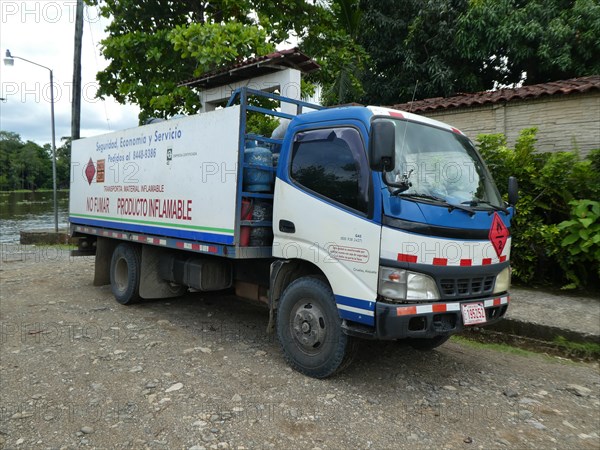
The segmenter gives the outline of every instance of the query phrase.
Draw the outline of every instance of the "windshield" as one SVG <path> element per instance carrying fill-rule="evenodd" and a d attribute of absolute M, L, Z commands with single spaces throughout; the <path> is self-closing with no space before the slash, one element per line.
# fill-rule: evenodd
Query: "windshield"
<path fill-rule="evenodd" d="M 487 209 L 505 208 L 501 197 L 488 171 L 470 140 L 464 135 L 421 123 L 386 118 L 377 120 L 388 120 L 394 123 L 396 130 L 395 168 L 386 174 L 388 182 L 403 184 L 400 189 L 392 190 L 396 195 L 433 200 L 437 199 L 451 204 L 460 205 L 460 204 Z"/>

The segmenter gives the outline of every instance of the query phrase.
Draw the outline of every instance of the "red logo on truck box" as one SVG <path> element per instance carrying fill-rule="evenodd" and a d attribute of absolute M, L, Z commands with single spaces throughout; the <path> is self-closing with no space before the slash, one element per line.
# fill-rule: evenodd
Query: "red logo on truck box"
<path fill-rule="evenodd" d="M 96 172 L 96 170 L 93 162 L 91 158 L 91 156 L 86 167 L 85 172 L 86 177 L 89 184 L 90 186 Z"/>

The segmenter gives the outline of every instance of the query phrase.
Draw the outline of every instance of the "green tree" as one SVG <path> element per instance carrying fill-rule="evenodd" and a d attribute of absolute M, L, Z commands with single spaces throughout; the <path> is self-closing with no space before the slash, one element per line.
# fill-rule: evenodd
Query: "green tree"
<path fill-rule="evenodd" d="M 121 103 L 131 102 L 141 107 L 140 117 L 142 121 L 149 117 L 166 117 L 179 113 L 195 113 L 200 106 L 197 94 L 191 88 L 177 86 L 180 82 L 222 65 L 253 56 L 263 55 L 274 49 L 274 43 L 287 38 L 290 31 L 301 37 L 313 5 L 301 0 L 218 0 L 210 1 L 184 0 L 175 2 L 170 0 L 104 0 L 100 2 L 100 13 L 113 21 L 107 28 L 109 36 L 102 41 L 102 54 L 110 61 L 108 67 L 96 75 L 100 84 L 98 94 L 102 96 L 111 95 Z"/>
<path fill-rule="evenodd" d="M 52 178 L 50 152 L 51 151 L 49 143 L 42 147 L 31 141 L 27 141 L 18 152 L 14 160 L 15 166 L 20 171 L 21 189 L 35 190 L 41 188 L 48 188 L 52 186 Z"/>
<path fill-rule="evenodd" d="M 7 190 L 14 189 L 14 180 L 12 164 L 20 148 L 25 144 L 21 141 L 20 135 L 14 132 L 0 131 L 0 190 Z"/>
<path fill-rule="evenodd" d="M 23 142 L 19 134 L 12 132 L 0 131 L 0 189 L 5 190 L 26 189 L 35 190 L 41 188 L 51 187 L 52 183 L 51 172 L 50 146 L 47 144 L 43 147 L 31 141 Z"/>
<path fill-rule="evenodd" d="M 70 171 L 71 149 L 71 137 L 62 137 L 60 146 L 56 148 L 56 161 L 57 183 L 57 189 L 68 189 L 70 185 Z"/>
<path fill-rule="evenodd" d="M 480 70 L 490 73 L 495 81 L 505 84 L 518 83 L 526 73 L 525 85 L 600 73 L 600 3 L 596 0 L 473 0 L 459 19 L 454 43 L 469 59 L 480 62 Z"/>
<path fill-rule="evenodd" d="M 322 93 L 322 102 L 326 105 L 342 104 L 359 101 L 364 92 L 360 78 L 367 67 L 369 62 L 369 56 L 358 40 L 361 30 L 363 13 L 359 6 L 359 0 L 332 0 L 316 11 L 309 26 L 307 35 L 300 46 L 309 55 L 317 60 L 321 67 L 320 71 L 309 77 L 309 79 L 320 84 L 323 88 Z"/>
<path fill-rule="evenodd" d="M 491 89 L 498 84 L 520 83 L 526 73 L 525 85 L 600 73 L 600 4 L 595 0 L 408 0 L 400 2 L 392 0 L 360 0 L 363 17 L 359 40 L 371 58 L 370 70 L 364 72 L 361 79 L 365 90 L 364 102 L 391 104 L 412 100 L 413 92 L 418 99 Z"/>
<path fill-rule="evenodd" d="M 423 98 L 490 89 L 498 84 L 518 83 L 526 72 L 526 84 L 573 77 L 600 72 L 600 4 L 595 0 L 386 0 L 216 0 L 208 1 L 188 0 L 99 0 L 102 15 L 113 20 L 107 29 L 109 35 L 102 43 L 102 52 L 111 63 L 97 75 L 100 83 L 99 95 L 113 95 L 119 102 L 139 104 L 141 111 L 140 120 L 153 116 L 167 117 L 179 113 L 193 113 L 199 109 L 199 100 L 193 89 L 178 86 L 179 82 L 242 59 L 267 53 L 291 36 L 300 42 L 301 48 L 321 64 L 322 70 L 309 78 L 323 85 L 323 102 L 329 104 L 352 102 L 391 104 L 416 98 Z"/>
<path fill-rule="evenodd" d="M 407 0 L 400 2 L 392 0 L 362 0 L 363 20 L 359 40 L 371 58 L 371 68 L 363 73 L 362 80 L 365 91 L 364 103 L 389 104 L 412 100 L 413 94 L 417 98 L 423 98 L 450 95 L 458 91 L 476 91 L 486 87 L 479 69 L 480 63 L 472 59 L 468 59 L 453 43 L 459 17 L 467 8 L 468 0 Z"/>

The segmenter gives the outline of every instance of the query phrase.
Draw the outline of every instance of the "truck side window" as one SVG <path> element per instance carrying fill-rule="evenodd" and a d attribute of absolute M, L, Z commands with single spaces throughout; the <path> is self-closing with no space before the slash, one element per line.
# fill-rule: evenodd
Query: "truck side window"
<path fill-rule="evenodd" d="M 314 130 L 296 134 L 293 150 L 291 165 L 291 176 L 296 182 L 309 190 L 326 197 L 334 201 L 364 213 L 368 213 L 369 187 L 369 172 L 363 143 L 358 131 L 352 127 Z"/>

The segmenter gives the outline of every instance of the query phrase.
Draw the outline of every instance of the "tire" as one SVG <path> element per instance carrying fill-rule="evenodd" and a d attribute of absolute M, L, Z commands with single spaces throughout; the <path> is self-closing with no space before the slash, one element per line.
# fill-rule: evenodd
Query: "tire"
<path fill-rule="evenodd" d="M 121 243 L 114 250 L 112 256 L 110 270 L 110 280 L 112 292 L 117 302 L 124 305 L 128 305 L 136 302 L 140 300 L 139 289 L 140 282 L 141 262 L 140 248 L 126 243 Z"/>
<path fill-rule="evenodd" d="M 341 328 L 341 320 L 338 313 L 333 293 L 327 283 L 314 277 L 303 277 L 292 282 L 285 290 L 279 301 L 277 316 L 277 335 L 287 363 L 294 369 L 301 373 L 314 378 L 326 378 L 347 367 L 350 363 L 355 353 L 356 347 L 354 339 L 344 334 Z"/>
<path fill-rule="evenodd" d="M 437 336 L 433 338 L 427 338 L 409 339 L 408 342 L 414 349 L 421 351 L 429 351 L 434 349 L 442 345 L 451 338 L 448 334 L 447 336 Z"/>

